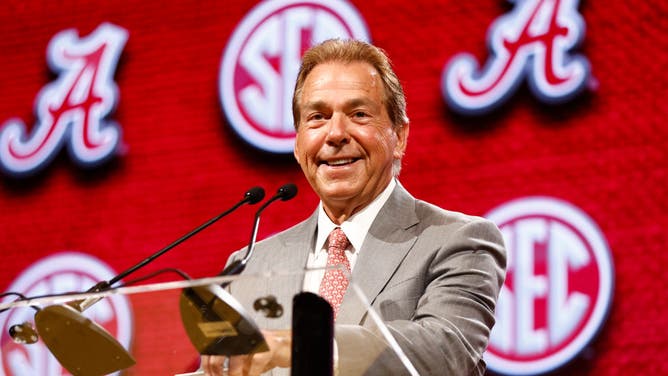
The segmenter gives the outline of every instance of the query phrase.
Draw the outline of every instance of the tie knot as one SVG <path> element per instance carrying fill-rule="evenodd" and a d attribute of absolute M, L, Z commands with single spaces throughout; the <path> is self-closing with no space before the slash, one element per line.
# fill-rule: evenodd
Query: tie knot
<path fill-rule="evenodd" d="M 337 227 L 330 233 L 329 238 L 329 248 L 335 248 L 339 250 L 345 250 L 349 244 L 349 240 L 341 228 Z"/>

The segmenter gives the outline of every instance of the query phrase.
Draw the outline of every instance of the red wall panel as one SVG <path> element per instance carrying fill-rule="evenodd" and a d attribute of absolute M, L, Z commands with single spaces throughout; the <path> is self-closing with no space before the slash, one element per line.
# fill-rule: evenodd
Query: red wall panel
<path fill-rule="evenodd" d="M 480 215 L 513 198 L 545 194 L 569 201 L 591 216 L 607 238 L 615 264 L 615 291 L 609 319 L 587 353 L 561 373 L 582 375 L 667 374 L 668 364 L 659 357 L 668 340 L 661 334 L 668 323 L 664 310 L 668 278 L 661 270 L 668 262 L 664 247 L 668 223 L 667 176 L 667 86 L 664 70 L 668 62 L 664 1 L 582 1 L 579 8 L 586 24 L 586 36 L 579 52 L 590 61 L 594 81 L 591 89 L 568 104 L 553 106 L 542 104 L 523 85 L 501 109 L 481 117 L 463 117 L 449 110 L 440 92 L 441 74 L 449 59 L 459 52 L 470 52 L 482 61 L 490 56 L 485 42 L 488 26 L 512 6 L 500 0 L 421 2 L 388 1 L 352 1 L 366 22 L 373 42 L 388 51 L 407 93 L 411 131 L 401 181 L 415 196 L 446 208 Z M 50 254 L 70 250 L 92 254 L 120 272 L 235 203 L 249 186 L 262 185 L 271 193 L 284 182 L 296 182 L 301 192 L 292 202 L 274 204 L 263 216 L 259 238 L 275 233 L 309 216 L 318 201 L 290 155 L 277 157 L 250 147 L 230 128 L 219 102 L 217 82 L 223 51 L 238 22 L 256 5 L 252 2 L 161 2 L 129 0 L 105 3 L 70 0 L 61 2 L 5 1 L 0 16 L 0 124 L 16 116 L 31 126 L 37 121 L 32 107 L 39 90 L 55 78 L 46 63 L 46 48 L 52 36 L 72 27 L 85 36 L 105 21 L 126 29 L 129 35 L 116 70 L 119 104 L 111 117 L 122 127 L 122 154 L 100 168 L 85 171 L 75 166 L 64 151 L 39 175 L 24 179 L 0 176 L 0 285 L 4 291 L 27 266 Z M 248 242 L 254 208 L 244 208 L 156 261 L 145 272 L 177 266 L 195 278 L 219 273 L 228 254 Z M 134 347 L 143 352 L 145 338 L 139 335 Z"/>

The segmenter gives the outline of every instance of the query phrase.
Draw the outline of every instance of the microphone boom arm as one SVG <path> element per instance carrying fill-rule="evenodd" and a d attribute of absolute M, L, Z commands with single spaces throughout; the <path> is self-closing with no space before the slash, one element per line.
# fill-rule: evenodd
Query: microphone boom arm
<path fill-rule="evenodd" d="M 223 217 L 229 214 L 248 201 L 244 200 L 239 202 L 226 211 L 214 217 L 209 220 L 183 236 L 139 263 L 119 274 L 108 282 L 109 287 L 113 285 L 117 282 L 138 270 L 151 262 L 176 246 L 213 224 Z"/>
<path fill-rule="evenodd" d="M 254 223 L 250 239 L 245 256 L 241 259 L 237 259 L 227 266 L 219 275 L 223 276 L 228 275 L 235 275 L 240 274 L 244 270 L 247 263 L 250 259 L 254 251 L 256 242 L 260 219 L 260 215 L 264 210 L 268 206 L 273 202 L 279 199 L 286 201 L 292 199 L 297 193 L 297 186 L 291 183 L 287 183 L 280 187 L 275 195 L 269 199 L 255 212 Z"/>

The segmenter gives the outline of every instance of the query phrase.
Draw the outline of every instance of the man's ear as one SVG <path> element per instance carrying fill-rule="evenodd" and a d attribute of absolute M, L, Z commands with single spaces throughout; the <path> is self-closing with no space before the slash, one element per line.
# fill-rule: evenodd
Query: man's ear
<path fill-rule="evenodd" d="M 397 144 L 394 151 L 393 156 L 397 159 L 401 159 L 405 153 L 409 131 L 409 123 L 404 123 L 402 126 L 398 127 L 394 130 L 397 136 Z"/>
<path fill-rule="evenodd" d="M 297 140 L 298 136 L 297 134 L 295 137 L 295 144 L 293 150 L 293 154 L 297 162 L 297 163 L 301 165 L 299 154 L 299 149 Z"/>

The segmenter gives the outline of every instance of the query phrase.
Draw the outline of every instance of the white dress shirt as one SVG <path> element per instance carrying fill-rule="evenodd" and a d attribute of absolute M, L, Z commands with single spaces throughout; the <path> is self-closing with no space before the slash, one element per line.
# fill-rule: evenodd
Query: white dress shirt
<path fill-rule="evenodd" d="M 320 284 L 324 275 L 327 262 L 327 239 L 332 230 L 337 227 L 341 228 L 349 240 L 350 244 L 345 252 L 350 264 L 351 270 L 353 270 L 362 245 L 371 225 L 382 207 L 388 199 L 396 185 L 396 181 L 392 178 L 387 187 L 371 203 L 339 225 L 332 222 L 325 212 L 321 201 L 318 207 L 318 223 L 316 231 L 316 241 L 314 247 L 308 258 L 307 265 L 307 269 L 322 268 L 305 273 L 303 290 L 318 294 Z"/>

